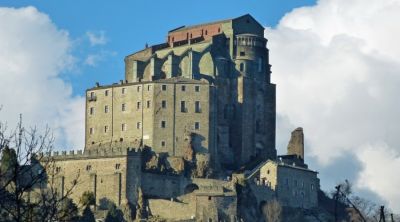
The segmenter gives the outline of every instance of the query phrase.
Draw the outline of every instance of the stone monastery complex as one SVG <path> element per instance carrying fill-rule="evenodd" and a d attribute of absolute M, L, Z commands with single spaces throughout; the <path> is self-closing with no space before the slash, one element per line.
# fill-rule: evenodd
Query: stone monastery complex
<path fill-rule="evenodd" d="M 50 156 L 54 159 L 57 173 L 54 178 L 61 193 L 67 191 L 78 174 L 78 182 L 70 197 L 77 202 L 85 191 L 93 192 L 97 206 L 103 198 L 111 201 L 121 208 L 128 209 L 127 213 L 140 216 L 142 220 L 153 217 L 160 218 L 170 221 L 261 221 L 261 207 L 268 201 L 276 199 L 284 206 L 306 209 L 311 209 L 318 206 L 319 181 L 316 172 L 309 169 L 304 162 L 304 137 L 302 128 L 294 130 L 288 146 L 288 155 L 277 156 L 275 144 L 276 86 L 271 81 L 271 70 L 267 41 L 264 37 L 264 27 L 248 14 L 237 18 L 191 26 L 183 26 L 169 31 L 165 43 L 146 47 L 142 50 L 125 57 L 125 79 L 110 85 L 97 85 L 86 92 L 85 151 L 55 152 Z"/>

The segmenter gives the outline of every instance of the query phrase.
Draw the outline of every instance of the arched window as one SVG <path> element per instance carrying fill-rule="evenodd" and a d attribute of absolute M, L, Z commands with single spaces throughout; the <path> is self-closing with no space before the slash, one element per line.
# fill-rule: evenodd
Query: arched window
<path fill-rule="evenodd" d="M 244 70 L 244 63 L 240 63 L 240 71 L 243 72 Z"/>

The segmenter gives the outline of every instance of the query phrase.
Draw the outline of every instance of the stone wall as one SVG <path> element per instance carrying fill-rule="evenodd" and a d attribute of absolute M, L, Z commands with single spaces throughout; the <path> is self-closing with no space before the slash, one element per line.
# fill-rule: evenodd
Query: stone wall
<path fill-rule="evenodd" d="M 46 156 L 46 158 L 50 158 L 54 160 L 54 164 L 50 165 L 51 169 L 48 169 L 47 172 L 55 172 L 50 174 L 48 183 L 55 182 L 58 186 L 58 192 L 65 193 L 71 190 L 70 198 L 72 198 L 74 202 L 78 204 L 82 194 L 86 191 L 93 192 L 95 196 L 97 205 L 102 198 L 109 199 L 119 206 L 127 201 L 132 203 L 136 203 L 136 192 L 137 188 L 140 184 L 140 170 L 141 172 L 140 152 L 133 150 L 126 150 L 117 149 L 108 151 L 102 150 L 98 152 L 93 150 L 82 153 L 70 153 L 67 155 L 64 153 L 60 155 L 56 153 L 51 156 Z"/>

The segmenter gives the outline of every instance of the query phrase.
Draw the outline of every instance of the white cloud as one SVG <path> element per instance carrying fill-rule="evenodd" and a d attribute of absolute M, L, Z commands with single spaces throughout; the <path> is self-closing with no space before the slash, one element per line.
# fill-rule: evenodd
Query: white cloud
<path fill-rule="evenodd" d="M 91 45 L 91 46 L 102 45 L 106 44 L 107 43 L 107 39 L 104 31 L 92 32 L 94 31 L 87 31 L 86 34 L 88 38 Z"/>
<path fill-rule="evenodd" d="M 0 102 L 3 106 L 0 116 L 1 121 L 6 121 L 11 129 L 18 120 L 18 114 L 22 113 L 25 126 L 36 126 L 42 128 L 48 125 L 53 129 L 56 140 L 57 149 L 66 147 L 82 150 L 84 142 L 84 99 L 78 96 L 72 96 L 71 85 L 60 78 L 62 72 L 72 67 L 75 58 L 70 54 L 71 40 L 67 31 L 57 28 L 47 15 L 40 12 L 34 7 L 17 8 L 2 8 L 0 10 Z"/>
<path fill-rule="evenodd" d="M 102 62 L 102 61 L 106 60 L 107 57 L 114 56 L 116 55 L 116 52 L 104 50 L 101 51 L 97 53 L 87 55 L 86 60 L 85 58 L 84 64 L 94 67 L 98 65 L 98 63 Z"/>
<path fill-rule="evenodd" d="M 400 211 L 400 192 L 387 186 L 391 184 L 396 187 L 400 187 L 400 180 L 393 167 L 399 167 L 400 141 L 398 134 L 400 130 L 400 105 L 398 97 L 400 92 L 400 48 L 398 41 L 400 37 L 400 0 L 372 0 L 367 3 L 362 0 L 319 0 L 316 6 L 299 8 L 287 14 L 275 29 L 266 29 L 266 36 L 269 40 L 270 58 L 273 74 L 273 80 L 277 85 L 277 112 L 285 121 L 278 121 L 278 131 L 278 141 L 288 137 L 287 125 L 302 126 L 305 132 L 308 155 L 317 159 L 322 168 L 334 164 L 337 159 L 347 155 L 356 156 L 363 165 L 361 171 L 355 181 L 359 188 L 367 188 L 375 192 L 390 204 L 395 210 Z M 376 155 L 378 151 L 386 152 L 380 156 Z"/>

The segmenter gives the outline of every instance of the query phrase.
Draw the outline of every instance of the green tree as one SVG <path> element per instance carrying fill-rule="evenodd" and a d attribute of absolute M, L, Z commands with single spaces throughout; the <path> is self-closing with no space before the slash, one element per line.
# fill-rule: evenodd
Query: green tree
<path fill-rule="evenodd" d="M 80 204 L 85 208 L 92 205 L 95 205 L 95 197 L 93 192 L 89 191 L 85 191 L 82 195 L 80 199 Z"/>
<path fill-rule="evenodd" d="M 123 215 L 122 211 L 121 210 L 117 208 L 115 204 L 110 204 L 109 207 L 105 220 L 105 222 L 120 222 L 125 221 Z"/>
<path fill-rule="evenodd" d="M 82 222 L 95 222 L 95 218 L 94 215 L 89 206 L 86 206 L 83 211 L 82 216 L 79 221 Z"/>

